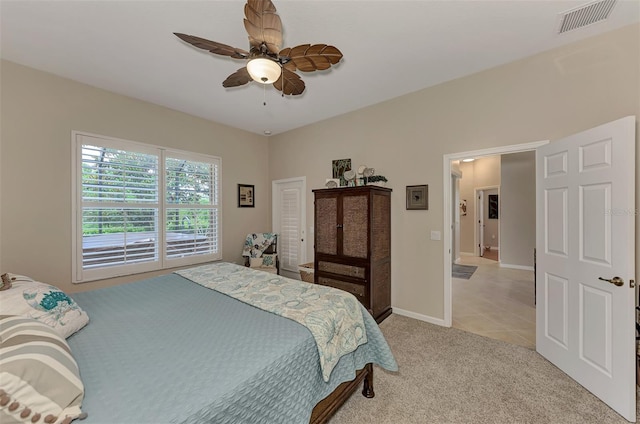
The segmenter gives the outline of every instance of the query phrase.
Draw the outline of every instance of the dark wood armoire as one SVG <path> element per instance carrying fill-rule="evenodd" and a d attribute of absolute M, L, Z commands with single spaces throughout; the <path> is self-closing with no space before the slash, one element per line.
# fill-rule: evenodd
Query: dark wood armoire
<path fill-rule="evenodd" d="M 361 186 L 313 190 L 315 211 L 315 229 L 314 244 L 315 248 L 314 269 L 314 279 L 316 283 L 345 290 L 355 295 L 372 314 L 378 323 L 391 314 L 391 236 L 390 231 L 391 189 L 375 186 Z"/>

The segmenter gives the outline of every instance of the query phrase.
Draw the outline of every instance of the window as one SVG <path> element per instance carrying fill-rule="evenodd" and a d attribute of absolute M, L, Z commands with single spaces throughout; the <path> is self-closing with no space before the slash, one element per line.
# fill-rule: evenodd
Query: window
<path fill-rule="evenodd" d="M 74 201 L 74 282 L 82 282 L 221 259 L 220 238 L 220 207 L 219 178 L 221 163 L 220 158 L 204 155 L 176 151 L 133 142 L 74 132 L 74 175 L 73 179 Z"/>

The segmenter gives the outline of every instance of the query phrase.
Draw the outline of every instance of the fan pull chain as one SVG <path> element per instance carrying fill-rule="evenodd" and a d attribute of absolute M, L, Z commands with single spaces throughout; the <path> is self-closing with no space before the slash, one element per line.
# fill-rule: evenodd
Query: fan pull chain
<path fill-rule="evenodd" d="M 263 84 L 263 106 L 266 106 L 267 102 L 266 104 L 266 84 Z"/>

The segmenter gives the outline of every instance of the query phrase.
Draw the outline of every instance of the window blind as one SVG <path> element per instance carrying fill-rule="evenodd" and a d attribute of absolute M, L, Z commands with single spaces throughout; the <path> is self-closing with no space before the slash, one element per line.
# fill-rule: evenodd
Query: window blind
<path fill-rule="evenodd" d="M 75 220 L 74 256 L 75 282 L 86 281 L 214 260 L 221 259 L 220 239 L 219 190 L 220 159 L 210 156 L 170 150 L 157 147 L 92 135 L 76 134 L 75 140 L 77 176 L 75 182 L 74 210 L 78 210 Z"/>
<path fill-rule="evenodd" d="M 127 151 L 115 148 L 82 144 L 82 228 L 83 242 L 82 267 L 86 269 L 117 265 L 124 265 L 142 262 L 157 261 L 158 255 L 158 176 L 159 155 Z"/>
<path fill-rule="evenodd" d="M 166 245 L 167 257 L 171 259 L 207 253 L 214 253 L 218 250 L 217 241 L 218 216 L 216 190 L 213 190 L 218 180 L 217 176 L 218 168 L 215 164 L 174 157 L 166 157 L 166 201 L 168 205 L 166 212 Z"/>

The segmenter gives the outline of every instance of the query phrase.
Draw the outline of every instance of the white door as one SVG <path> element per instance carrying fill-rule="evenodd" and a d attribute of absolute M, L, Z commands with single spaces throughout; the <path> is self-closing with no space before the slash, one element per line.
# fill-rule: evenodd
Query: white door
<path fill-rule="evenodd" d="M 298 265 L 306 262 L 306 239 L 305 235 L 306 209 L 306 177 L 272 181 L 272 215 L 273 231 L 278 233 L 278 254 L 280 262 L 280 274 L 292 278 L 299 278 Z"/>
<path fill-rule="evenodd" d="M 477 207 L 476 207 L 478 219 L 477 226 L 478 224 L 478 241 L 477 246 L 478 252 L 478 256 L 483 256 L 484 252 L 483 246 L 484 238 L 484 211 L 485 207 L 484 202 L 484 191 L 480 190 L 477 197 L 478 199 Z"/>
<path fill-rule="evenodd" d="M 636 422 L 635 367 L 634 289 L 631 282 L 634 278 L 635 208 L 635 117 L 627 117 L 540 147 L 536 155 L 537 249 L 537 325 L 536 343 L 537 351 L 602 400 L 629 421 Z M 601 279 L 616 281 L 614 276 L 624 281 L 620 286 Z"/>
<path fill-rule="evenodd" d="M 459 184 L 460 175 L 452 174 L 451 179 L 451 193 L 452 201 L 451 210 L 452 214 L 451 219 L 452 224 L 451 227 L 451 260 L 453 264 L 459 259 L 460 255 L 460 207 Z"/>

